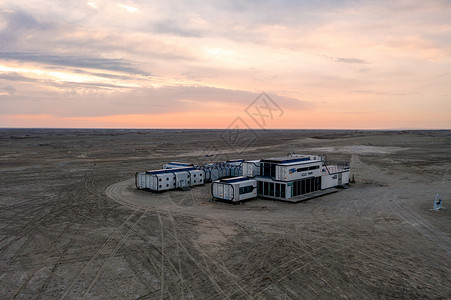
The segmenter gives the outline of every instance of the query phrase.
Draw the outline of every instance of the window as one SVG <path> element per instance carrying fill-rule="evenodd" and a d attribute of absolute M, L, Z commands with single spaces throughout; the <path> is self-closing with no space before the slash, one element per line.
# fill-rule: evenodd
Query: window
<path fill-rule="evenodd" d="M 269 177 L 270 175 L 270 164 L 266 163 L 262 163 L 261 166 L 261 172 L 260 170 L 261 175 L 265 177 Z"/>
<path fill-rule="evenodd" d="M 254 189 L 254 188 L 251 184 L 250 186 L 240 187 L 239 190 L 239 194 L 244 194 L 252 192 Z"/>
<path fill-rule="evenodd" d="M 264 190 L 263 195 L 269 195 L 269 184 L 268 182 L 264 182 Z"/>
<path fill-rule="evenodd" d="M 306 179 L 305 182 L 305 186 L 306 188 L 305 193 L 310 193 L 311 191 L 311 185 L 310 183 L 311 179 Z"/>
<path fill-rule="evenodd" d="M 299 181 L 294 181 L 292 187 L 292 197 L 297 196 L 301 194 L 303 194 L 304 188 L 303 189 L 304 180 L 297 180 Z M 283 192 L 285 193 L 285 188 L 282 189 L 284 189 Z M 281 197 L 285 197 L 285 194 L 284 195 Z"/>
<path fill-rule="evenodd" d="M 276 183 L 275 186 L 275 197 L 280 197 L 280 188 L 281 184 L 280 183 Z"/>
<path fill-rule="evenodd" d="M 275 197 L 274 196 L 274 184 L 272 181 L 269 185 L 269 196 Z"/>
<path fill-rule="evenodd" d="M 266 163 L 261 163 L 260 166 L 260 172 L 261 176 L 268 177 L 275 177 L 276 173 L 276 164 Z"/>
<path fill-rule="evenodd" d="M 295 171 L 299 172 L 303 172 L 305 171 L 319 169 L 319 167 L 317 164 L 316 166 L 312 166 L 308 167 L 299 168 Z"/>

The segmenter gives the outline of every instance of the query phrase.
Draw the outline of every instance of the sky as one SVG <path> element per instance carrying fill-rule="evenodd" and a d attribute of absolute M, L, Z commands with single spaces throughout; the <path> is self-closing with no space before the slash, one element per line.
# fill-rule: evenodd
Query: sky
<path fill-rule="evenodd" d="M 261 128 L 328 129 L 451 129 L 451 1 L 301 1 L 290 0 L 230 1 L 219 0 L 155 1 L 90 1 L 2 0 L 0 4 L 0 127 L 91 128 Z"/>

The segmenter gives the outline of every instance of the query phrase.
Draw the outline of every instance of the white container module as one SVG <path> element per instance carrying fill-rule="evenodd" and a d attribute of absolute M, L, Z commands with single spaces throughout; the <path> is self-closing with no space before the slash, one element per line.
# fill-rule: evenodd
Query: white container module
<path fill-rule="evenodd" d="M 237 177 L 242 176 L 242 167 L 237 165 L 232 165 L 230 169 L 230 176 L 233 177 Z"/>
<path fill-rule="evenodd" d="M 142 173 L 136 173 L 135 178 L 135 184 L 138 189 L 149 189 L 153 191 L 161 191 L 170 190 L 176 188 L 184 188 L 196 185 L 200 185 L 204 184 L 205 180 L 205 171 L 192 168 L 179 168 L 177 169 L 166 169 L 149 171 Z"/>
<path fill-rule="evenodd" d="M 214 199 L 224 200 L 226 201 L 237 202 L 258 197 L 257 196 L 257 181 L 246 177 L 236 177 L 234 178 L 224 179 L 213 182 L 211 186 L 211 192 Z"/>
<path fill-rule="evenodd" d="M 135 175 L 135 185 L 137 189 L 145 189 L 147 185 L 146 184 L 146 176 L 145 172 L 136 172 Z"/>
<path fill-rule="evenodd" d="M 168 169 L 166 170 L 152 171 L 146 172 L 147 174 L 151 179 L 151 183 L 148 188 L 155 191 L 161 191 L 174 189 L 176 186 L 176 176 L 175 169 Z M 187 171 L 183 171 L 182 173 L 187 173 Z"/>
<path fill-rule="evenodd" d="M 320 168 L 323 163 L 320 157 L 316 156 L 299 156 L 293 157 L 287 157 L 264 159 L 260 161 L 260 176 L 279 181 L 288 181 L 297 180 L 303 178 L 320 176 L 321 173 Z"/>
<path fill-rule="evenodd" d="M 219 178 L 217 179 L 223 179 L 221 178 L 227 177 L 227 170 L 221 165 L 220 165 L 216 167 L 218 171 L 218 176 Z"/>
<path fill-rule="evenodd" d="M 177 188 L 185 188 L 190 186 L 191 179 L 190 178 L 190 173 L 187 171 L 182 171 L 180 172 L 176 172 L 175 175 L 175 183 Z"/>
<path fill-rule="evenodd" d="M 242 174 L 243 176 L 252 177 L 259 176 L 260 174 L 260 160 L 252 160 L 250 161 L 246 161 L 242 163 Z"/>
<path fill-rule="evenodd" d="M 324 171 L 322 177 L 321 185 L 321 189 L 327 189 L 332 187 L 341 186 L 345 185 L 349 183 L 350 175 L 350 170 L 349 166 L 345 165 L 330 165 L 328 166 L 324 166 Z"/>
<path fill-rule="evenodd" d="M 205 182 L 205 171 L 203 170 L 197 169 L 196 169 L 188 171 L 190 172 L 190 186 L 192 186 L 203 185 Z"/>
<path fill-rule="evenodd" d="M 215 181 L 219 179 L 220 179 L 219 172 L 218 168 L 212 165 L 207 165 L 204 167 L 205 173 L 205 180 L 211 181 Z"/>
<path fill-rule="evenodd" d="M 320 161 L 307 161 L 305 162 L 294 162 L 282 164 L 276 166 L 275 180 L 287 181 L 291 181 L 311 177 L 316 177 L 321 176 L 321 172 L 322 162 Z"/>

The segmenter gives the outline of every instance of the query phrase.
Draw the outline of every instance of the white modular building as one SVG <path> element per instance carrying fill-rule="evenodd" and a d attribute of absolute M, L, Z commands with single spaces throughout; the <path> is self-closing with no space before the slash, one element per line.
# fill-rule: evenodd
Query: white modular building
<path fill-rule="evenodd" d="M 246 177 L 233 177 L 235 178 L 224 179 L 213 182 L 211 186 L 211 192 L 213 199 L 222 200 L 233 202 L 237 202 L 258 197 L 257 196 L 257 181 Z"/>
<path fill-rule="evenodd" d="M 164 170 L 157 170 L 139 173 L 135 174 L 135 184 L 138 189 L 149 189 L 153 191 L 161 191 L 188 187 L 203 184 L 207 181 L 212 181 L 211 191 L 213 198 L 232 202 L 236 202 L 257 197 L 296 202 L 319 196 L 337 191 L 336 187 L 343 186 L 349 183 L 350 177 L 350 168 L 348 163 L 326 164 L 326 156 L 316 155 L 301 155 L 291 154 L 287 156 L 250 161 L 232 160 L 207 164 L 203 166 L 199 166 L 189 163 L 173 162 L 163 165 Z"/>
<path fill-rule="evenodd" d="M 263 159 L 256 161 L 247 161 L 243 163 L 243 175 L 254 178 L 258 183 L 258 196 L 268 198 L 295 202 L 303 200 L 336 191 L 335 187 L 344 185 L 349 183 L 349 179 L 350 169 L 348 164 L 327 165 L 322 156 L 316 155 L 292 155 L 285 157 Z"/>
<path fill-rule="evenodd" d="M 154 191 L 162 191 L 169 190 L 177 188 L 186 188 L 192 186 L 201 185 L 205 183 L 205 171 L 192 168 L 188 168 L 184 168 L 155 170 L 135 174 L 135 184 L 138 189 L 148 189 Z"/>

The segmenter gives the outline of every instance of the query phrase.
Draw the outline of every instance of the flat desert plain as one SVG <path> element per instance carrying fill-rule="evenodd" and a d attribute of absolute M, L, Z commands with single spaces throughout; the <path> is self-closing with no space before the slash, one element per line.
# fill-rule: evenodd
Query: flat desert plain
<path fill-rule="evenodd" d="M 0 299 L 350 299 L 381 299 L 404 298 L 451 299 L 451 131 L 270 130 L 229 132 L 218 130 L 164 130 L 0 129 Z M 227 159 L 257 159 L 288 154 L 326 154 L 329 161 L 349 161 L 356 183 L 336 193 L 295 204 L 261 199 L 248 201 L 238 205 L 211 201 L 210 184 L 183 191 L 156 193 L 134 189 L 134 172 L 161 168 L 162 163 L 177 161 L 201 163 Z M 432 210 L 436 192 L 440 194 L 445 208 L 441 212 Z"/>

